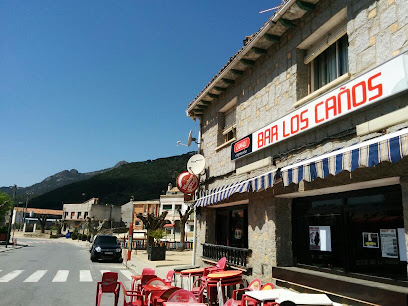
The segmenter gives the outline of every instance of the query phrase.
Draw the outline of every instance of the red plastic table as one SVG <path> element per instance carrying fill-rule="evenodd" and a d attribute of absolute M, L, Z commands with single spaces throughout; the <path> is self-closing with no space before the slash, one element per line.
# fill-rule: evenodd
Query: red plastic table
<path fill-rule="evenodd" d="M 171 288 L 173 288 L 173 286 L 163 285 L 145 285 L 143 288 L 144 292 L 145 300 L 146 305 L 150 305 L 150 301 L 152 301 L 153 295 L 159 295 L 163 292 Z"/>
<path fill-rule="evenodd" d="M 213 302 L 212 289 L 217 288 L 217 284 L 220 284 L 222 290 L 224 302 L 225 302 L 225 287 L 234 286 L 242 283 L 242 271 L 234 270 L 229 270 L 225 271 L 222 271 L 211 273 L 207 275 L 207 288 L 208 302 L 210 306 Z"/>
<path fill-rule="evenodd" d="M 194 282 L 194 277 L 199 277 L 203 275 L 204 273 L 205 268 L 196 268 L 194 269 L 182 270 L 180 273 L 180 277 L 188 277 L 189 281 L 189 288 L 187 289 L 191 290 L 192 285 L 191 280 L 192 277 Z M 183 282 L 180 283 L 183 284 Z"/>

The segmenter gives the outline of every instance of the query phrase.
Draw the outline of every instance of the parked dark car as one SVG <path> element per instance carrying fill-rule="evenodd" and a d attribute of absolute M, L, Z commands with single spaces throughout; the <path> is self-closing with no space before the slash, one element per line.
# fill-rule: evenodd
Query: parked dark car
<path fill-rule="evenodd" d="M 121 246 L 118 241 L 116 236 L 104 235 L 98 235 L 94 240 L 92 244 L 90 252 L 92 253 L 90 258 L 93 262 L 101 260 L 107 260 L 119 262 L 123 262 Z"/>

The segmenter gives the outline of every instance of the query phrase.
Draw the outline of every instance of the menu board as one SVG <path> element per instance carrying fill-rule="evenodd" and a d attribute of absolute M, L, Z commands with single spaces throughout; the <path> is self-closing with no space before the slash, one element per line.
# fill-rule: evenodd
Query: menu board
<path fill-rule="evenodd" d="M 309 226 L 309 246 L 310 250 L 324 251 L 328 251 L 330 252 L 332 251 L 331 246 L 331 233 L 330 226 Z"/>
<path fill-rule="evenodd" d="M 363 239 L 363 247 L 366 248 L 379 248 L 379 237 L 378 233 L 374 233 L 364 232 L 362 233 Z"/>
<path fill-rule="evenodd" d="M 393 258 L 398 258 L 398 245 L 397 238 L 396 229 L 380 229 L 382 257 Z"/>

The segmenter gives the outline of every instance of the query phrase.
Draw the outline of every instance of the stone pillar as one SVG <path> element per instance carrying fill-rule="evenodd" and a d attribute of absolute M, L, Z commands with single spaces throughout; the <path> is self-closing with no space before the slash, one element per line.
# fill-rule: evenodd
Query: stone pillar
<path fill-rule="evenodd" d="M 402 205 L 403 211 L 404 225 L 405 232 L 406 246 L 408 251 L 408 177 L 401 177 L 400 180 L 402 195 Z M 408 272 L 408 265 L 407 267 L 407 274 Z"/>
<path fill-rule="evenodd" d="M 24 223 L 23 228 L 23 232 L 27 231 L 26 230 L 26 223 Z"/>
<path fill-rule="evenodd" d="M 34 223 L 33 228 L 33 233 L 35 233 L 37 224 L 38 223 Z"/>

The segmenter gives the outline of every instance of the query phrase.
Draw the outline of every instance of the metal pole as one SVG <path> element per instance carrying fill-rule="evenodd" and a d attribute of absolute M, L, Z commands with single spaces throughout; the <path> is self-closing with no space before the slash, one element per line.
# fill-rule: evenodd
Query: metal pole
<path fill-rule="evenodd" d="M 131 223 L 129 226 L 129 232 L 128 249 L 128 253 L 127 260 L 130 260 L 131 258 L 131 254 L 133 238 L 133 233 L 134 215 L 134 211 L 133 196 L 130 200 L 131 204 L 131 212 L 132 214 Z"/>
<path fill-rule="evenodd" d="M 11 211 L 9 220 L 9 224 L 8 229 L 6 243 L 5 247 L 7 248 L 8 246 L 9 241 L 10 237 L 11 228 L 12 218 L 14 211 L 14 201 L 16 193 L 17 186 L 15 185 L 14 184 L 13 190 L 12 203 L 11 207 Z"/>

